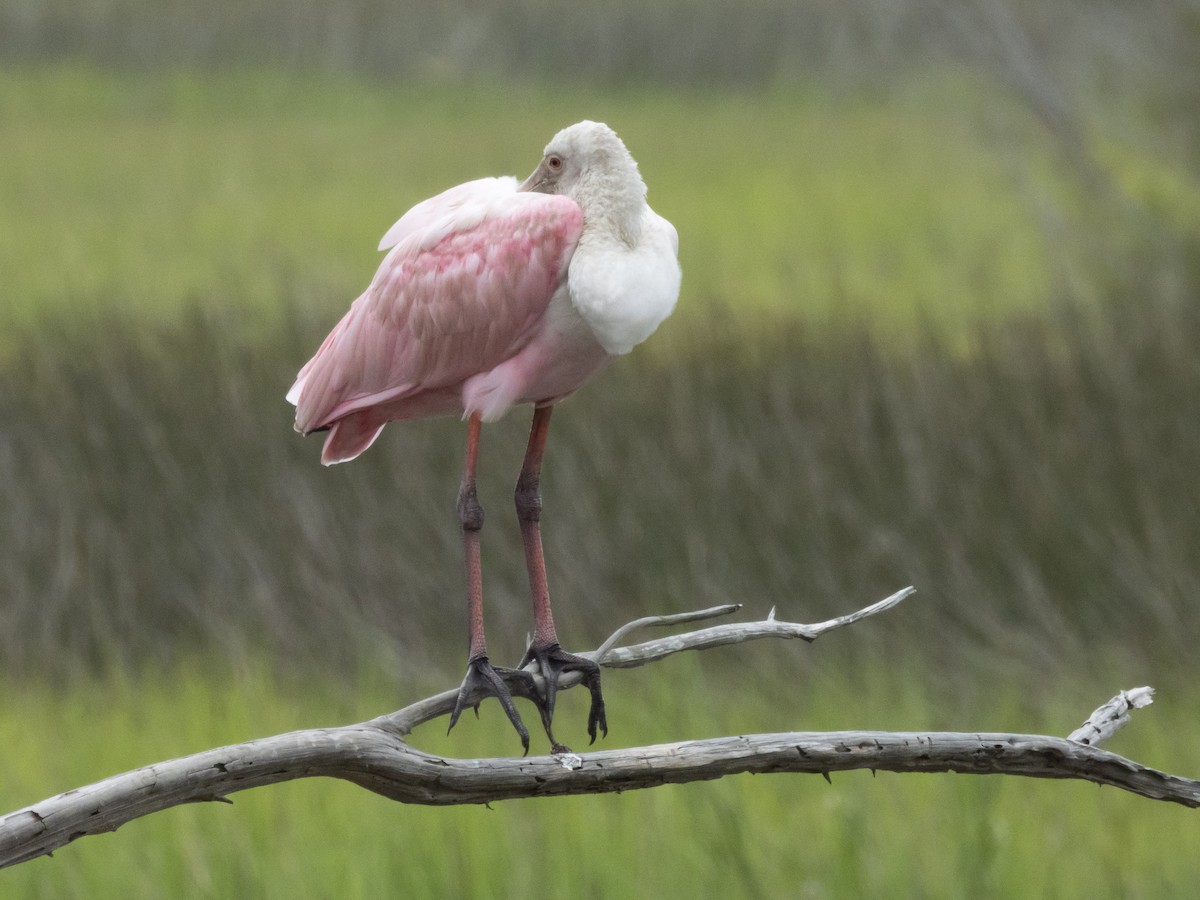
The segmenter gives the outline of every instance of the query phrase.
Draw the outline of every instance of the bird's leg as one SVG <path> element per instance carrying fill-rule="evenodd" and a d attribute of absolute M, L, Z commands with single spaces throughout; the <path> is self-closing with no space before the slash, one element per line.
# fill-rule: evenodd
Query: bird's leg
<path fill-rule="evenodd" d="M 522 661 L 522 667 L 532 659 L 537 659 L 545 684 L 545 700 L 539 707 L 546 732 L 556 752 L 567 749 L 556 742 L 551 730 L 558 680 L 563 671 L 580 671 L 592 697 L 587 729 L 592 742 L 596 739 L 597 726 L 606 737 L 607 727 L 604 702 L 601 691 L 599 666 L 595 661 L 563 651 L 558 641 L 552 613 L 539 526 L 542 503 L 540 495 L 540 472 L 552 409 L 549 405 L 535 408 L 527 451 L 515 491 L 515 501 L 523 539 L 530 584 L 535 623 L 533 640 Z"/>
<path fill-rule="evenodd" d="M 458 497 L 457 507 L 463 538 L 468 599 L 469 653 L 467 673 L 460 688 L 455 708 L 451 715 L 448 731 L 453 728 L 463 710 L 470 705 L 478 712 L 479 697 L 491 694 L 497 697 L 519 735 L 526 754 L 529 749 L 529 735 L 515 707 L 510 689 L 504 678 L 533 679 L 527 672 L 493 667 L 489 661 L 483 622 L 480 535 L 484 519 L 483 509 L 477 498 L 475 476 L 481 427 L 479 413 L 472 413 L 468 420 L 468 441 L 464 474 Z"/>

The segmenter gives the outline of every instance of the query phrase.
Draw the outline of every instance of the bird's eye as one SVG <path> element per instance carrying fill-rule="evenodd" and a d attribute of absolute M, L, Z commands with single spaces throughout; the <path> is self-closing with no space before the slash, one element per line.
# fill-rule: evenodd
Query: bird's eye
<path fill-rule="evenodd" d="M 561 170 L 563 166 L 563 160 L 558 155 L 551 155 L 547 157 L 546 162 L 549 169 L 553 172 L 557 172 Z"/>

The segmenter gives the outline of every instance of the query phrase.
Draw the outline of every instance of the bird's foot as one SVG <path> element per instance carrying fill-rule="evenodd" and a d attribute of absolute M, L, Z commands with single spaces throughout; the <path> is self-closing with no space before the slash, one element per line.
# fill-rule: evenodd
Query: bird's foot
<path fill-rule="evenodd" d="M 455 707 L 450 717 L 447 733 L 453 728 L 462 713 L 468 706 L 473 708 L 477 717 L 480 702 L 489 695 L 496 697 L 519 735 L 525 754 L 529 751 L 529 735 L 514 704 L 511 684 L 517 687 L 519 696 L 538 697 L 531 674 L 522 670 L 493 666 L 485 656 L 469 659 L 466 674 L 459 691 Z"/>
<path fill-rule="evenodd" d="M 545 685 L 545 692 L 537 704 L 545 730 L 555 753 L 568 752 L 569 748 L 555 741 L 551 728 L 559 679 L 565 672 L 576 671 L 581 672 L 583 682 L 590 692 L 591 701 L 587 726 L 591 744 L 595 741 L 598 728 L 603 736 L 607 737 L 607 726 L 604 701 L 601 690 L 599 664 L 589 658 L 565 652 L 557 642 L 544 647 L 530 646 L 521 663 L 522 668 L 531 660 L 537 660 Z"/>

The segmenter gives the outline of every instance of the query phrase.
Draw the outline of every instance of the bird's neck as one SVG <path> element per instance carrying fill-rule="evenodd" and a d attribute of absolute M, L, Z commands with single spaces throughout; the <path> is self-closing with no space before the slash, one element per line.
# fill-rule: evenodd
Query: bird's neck
<path fill-rule="evenodd" d="M 626 163 L 591 172 L 580 185 L 578 200 L 584 214 L 587 231 L 615 239 L 630 247 L 636 245 L 640 239 L 646 204 L 646 188 L 633 160 L 629 159 Z"/>
<path fill-rule="evenodd" d="M 618 242 L 628 248 L 634 248 L 641 239 L 643 217 L 641 213 L 645 206 L 644 202 L 635 210 L 624 210 L 606 209 L 598 212 L 589 218 L 585 209 L 585 238 L 602 239 L 609 242 Z"/>
<path fill-rule="evenodd" d="M 626 202 L 613 202 L 613 198 L 605 197 L 603 202 L 582 203 L 585 225 L 584 238 L 591 240 L 617 241 L 631 248 L 639 243 L 641 236 L 646 205 L 644 199 L 640 198 Z"/>

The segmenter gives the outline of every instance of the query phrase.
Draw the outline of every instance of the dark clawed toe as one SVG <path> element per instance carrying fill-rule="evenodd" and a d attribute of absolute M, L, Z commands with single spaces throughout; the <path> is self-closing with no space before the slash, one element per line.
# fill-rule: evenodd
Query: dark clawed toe
<path fill-rule="evenodd" d="M 605 706 L 601 690 L 599 665 L 591 659 L 563 651 L 560 645 L 556 643 L 543 648 L 530 647 L 521 663 L 522 667 L 532 660 L 537 660 L 545 685 L 545 693 L 538 704 L 545 730 L 553 746 L 564 747 L 555 741 L 551 729 L 555 706 L 559 678 L 566 672 L 577 671 L 583 675 L 583 681 L 591 696 L 591 704 L 588 721 L 588 732 L 591 739 L 590 743 L 594 743 L 598 729 L 606 738 L 607 728 Z"/>
<path fill-rule="evenodd" d="M 480 701 L 483 697 L 495 695 L 518 734 L 526 756 L 529 750 L 529 735 L 514 704 L 510 683 L 517 685 L 520 696 L 536 696 L 532 676 L 520 670 L 492 666 L 486 656 L 469 660 L 467 671 L 459 691 L 454 710 L 451 714 L 447 734 L 454 727 L 463 711 L 468 707 L 473 707 L 477 717 Z"/>
<path fill-rule="evenodd" d="M 598 727 L 602 736 L 606 738 L 608 732 L 605 705 L 601 690 L 598 670 L 594 675 L 586 678 L 585 683 L 591 695 L 591 703 L 587 728 L 590 739 L 589 744 L 595 743 Z"/>

